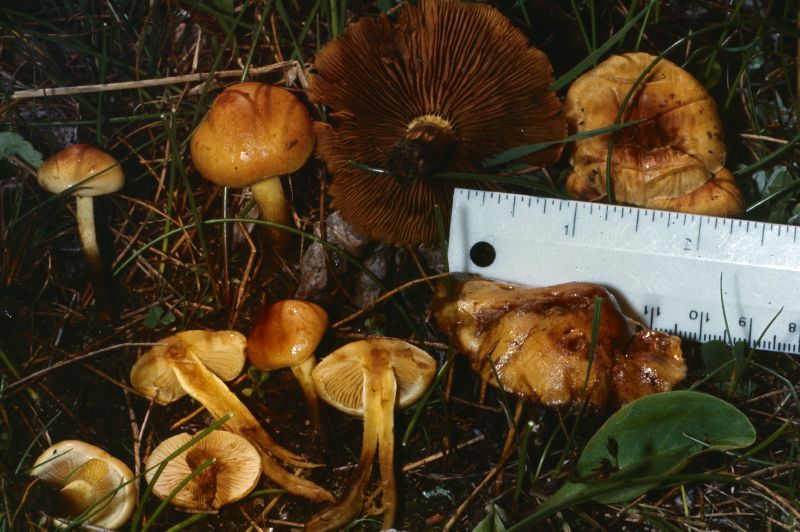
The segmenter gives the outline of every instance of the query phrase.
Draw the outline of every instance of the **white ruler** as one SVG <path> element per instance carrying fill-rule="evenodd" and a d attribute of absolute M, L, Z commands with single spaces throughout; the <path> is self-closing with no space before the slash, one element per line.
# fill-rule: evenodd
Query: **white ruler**
<path fill-rule="evenodd" d="M 534 286 L 541 286 L 574 281 L 596 282 L 609 288 L 631 315 L 651 328 L 702 342 L 712 340 L 743 341 L 760 349 L 800 354 L 800 237 L 795 226 L 731 219 L 494 192 L 455 189 L 448 253 L 450 271 L 477 273 L 487 277 Z M 726 333 L 725 316 L 730 334 Z"/>

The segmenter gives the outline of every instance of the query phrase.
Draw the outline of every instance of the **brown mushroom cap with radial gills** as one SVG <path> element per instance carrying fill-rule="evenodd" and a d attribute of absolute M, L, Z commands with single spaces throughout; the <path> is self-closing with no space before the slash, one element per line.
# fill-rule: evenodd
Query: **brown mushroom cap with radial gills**
<path fill-rule="evenodd" d="M 290 92 L 281 88 L 257 82 L 244 82 L 229 86 L 218 96 L 191 138 L 190 149 L 193 162 L 200 174 L 217 185 L 238 188 L 251 186 L 262 219 L 286 225 L 291 221 L 279 176 L 294 172 L 301 168 L 312 152 L 315 138 L 311 119 L 303 103 Z"/>
<path fill-rule="evenodd" d="M 105 321 L 111 320 L 114 314 L 111 298 L 104 278 L 105 274 L 104 267 L 97 241 L 93 197 L 110 194 L 119 191 L 125 184 L 124 174 L 118 161 L 101 149 L 85 144 L 74 144 L 44 161 L 37 171 L 37 180 L 40 186 L 51 193 L 57 194 L 69 190 L 76 199 L 76 216 L 78 228 L 85 256 L 90 269 L 92 282 L 98 309 L 98 317 Z"/>
<path fill-rule="evenodd" d="M 334 408 L 351 415 L 364 416 L 364 425 L 360 458 L 349 487 L 337 503 L 313 516 L 306 526 L 308 531 L 339 530 L 358 514 L 364 503 L 364 493 L 371 474 L 376 447 L 379 455 L 380 485 L 382 495 L 383 529 L 392 528 L 397 508 L 397 494 L 393 461 L 394 435 L 394 409 L 407 407 L 420 399 L 433 380 L 436 368 L 436 362 L 424 351 L 402 340 L 387 338 L 372 338 L 347 344 L 324 358 L 314 370 L 313 377 L 319 396 Z"/>
<path fill-rule="evenodd" d="M 86 523 L 107 529 L 118 529 L 130 518 L 137 500 L 136 482 L 133 482 L 133 474 L 128 466 L 99 447 L 77 440 L 64 440 L 46 449 L 36 460 L 31 470 L 32 475 L 59 489 L 64 502 L 67 515 L 58 517 L 74 519 L 80 516 L 86 518 Z"/>
<path fill-rule="evenodd" d="M 453 187 L 498 187 L 482 181 L 432 178 L 433 172 L 485 172 L 482 161 L 507 149 L 565 138 L 567 129 L 558 97 L 550 89 L 553 69 L 544 53 L 530 45 L 528 38 L 496 8 L 478 3 L 442 0 L 405 1 L 394 25 L 386 15 L 363 17 L 348 26 L 343 35 L 328 43 L 317 56 L 309 87 L 309 100 L 330 107 L 330 124 L 316 123 L 317 152 L 334 178 L 329 189 L 333 205 L 357 230 L 376 239 L 398 245 L 435 241 L 437 234 L 434 204 L 440 207 L 444 221 L 449 219 Z M 559 144 L 522 158 L 528 165 L 543 166 L 557 162 L 563 146 Z M 389 170 L 389 174 L 378 174 L 354 167 L 351 161 Z"/>
<path fill-rule="evenodd" d="M 293 475 L 280 464 L 278 460 L 300 467 L 314 467 L 300 456 L 278 445 L 263 428 L 255 417 L 222 380 L 205 366 L 197 354 L 195 345 L 180 340 L 169 343 L 168 348 L 156 356 L 149 356 L 148 352 L 142 357 L 150 365 L 158 364 L 171 368 L 175 378 L 182 389 L 205 408 L 211 416 L 218 419 L 230 413 L 234 415 L 220 428 L 244 437 L 258 449 L 262 457 L 262 471 L 269 478 L 292 493 L 314 500 L 334 500 L 327 491 L 310 481 Z M 158 387 L 148 380 L 149 376 L 157 377 L 159 373 L 137 368 L 138 360 L 131 373 L 137 373 L 145 378 L 137 379 L 137 390 L 154 399 L 160 393 Z M 244 346 L 239 343 L 243 357 Z"/>
<path fill-rule="evenodd" d="M 458 350 L 469 357 L 472 368 L 487 383 L 550 407 L 578 407 L 585 398 L 587 407 L 594 411 L 620 406 L 645 395 L 669 390 L 687 375 L 679 338 L 663 333 L 649 330 L 625 317 L 614 297 L 601 286 L 588 283 L 568 283 L 549 287 L 533 288 L 508 283 L 468 277 L 451 280 L 438 286 L 432 307 L 438 325 L 453 341 Z M 596 300 L 602 301 L 593 360 L 589 362 L 595 305 Z"/>
<path fill-rule="evenodd" d="M 145 477 L 155 495 L 165 500 L 193 471 L 209 460 L 213 461 L 189 481 L 170 499 L 170 503 L 177 507 L 198 511 L 215 511 L 224 506 L 240 500 L 249 494 L 257 485 L 261 472 L 261 457 L 259 451 L 244 438 L 233 433 L 215 429 L 169 461 L 154 484 L 152 480 L 159 465 L 172 454 L 192 440 L 192 434 L 182 433 L 171 437 L 158 444 L 147 460 Z"/>
<path fill-rule="evenodd" d="M 307 401 L 312 422 L 316 429 L 320 428 L 317 396 L 311 375 L 316 363 L 314 353 L 323 337 L 328 325 L 328 315 L 322 307 L 311 302 L 300 300 L 281 300 L 263 309 L 257 317 L 247 341 L 247 358 L 258 370 L 269 371 L 289 367 L 299 382 Z"/>
<path fill-rule="evenodd" d="M 726 154 L 721 122 L 714 101 L 703 85 L 680 67 L 664 58 L 654 64 L 655 57 L 644 52 L 613 56 L 576 80 L 567 93 L 564 110 L 572 133 L 587 132 L 614 124 L 622 103 L 636 81 L 649 66 L 654 65 L 630 98 L 620 122 L 645 121 L 615 133 L 611 164 L 613 192 L 616 201 L 646 207 L 710 215 L 727 216 L 739 214 L 744 210 L 742 196 L 733 176 L 724 166 Z M 593 201 L 607 196 L 606 171 L 610 133 L 575 141 L 571 159 L 573 170 L 567 180 L 567 191 L 576 198 Z"/>

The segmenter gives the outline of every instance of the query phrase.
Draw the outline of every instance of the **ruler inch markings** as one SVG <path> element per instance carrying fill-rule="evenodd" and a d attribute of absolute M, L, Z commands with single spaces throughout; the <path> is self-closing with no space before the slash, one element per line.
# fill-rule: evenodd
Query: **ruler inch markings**
<path fill-rule="evenodd" d="M 796 239 L 797 227 L 637 208 L 513 194 L 497 193 L 499 202 L 486 201 L 487 192 L 458 189 L 454 196 L 448 257 L 452 270 L 482 274 L 487 277 L 534 286 L 545 286 L 574 281 L 594 282 L 606 286 L 617 297 L 627 314 L 656 330 L 665 330 L 685 338 L 741 340 L 752 346 L 765 331 L 769 334 L 758 348 L 782 350 L 800 354 L 800 244 Z M 483 268 L 473 264 L 469 258 L 470 247 L 479 241 L 486 241 L 496 248 L 496 262 Z M 731 334 L 726 331 L 720 300 L 723 296 Z M 772 233 L 792 238 L 767 238 L 766 225 Z M 517 209 L 515 205 L 536 207 L 541 200 L 542 208 Z M 687 236 L 694 240 L 687 251 Z M 619 208 L 620 216 L 609 216 Z"/>

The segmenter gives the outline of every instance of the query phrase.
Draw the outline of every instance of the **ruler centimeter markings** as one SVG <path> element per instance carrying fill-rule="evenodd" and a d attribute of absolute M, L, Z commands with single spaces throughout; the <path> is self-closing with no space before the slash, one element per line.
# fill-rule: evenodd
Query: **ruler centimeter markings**
<path fill-rule="evenodd" d="M 454 193 L 448 255 L 451 271 L 477 273 L 487 277 L 534 286 L 542 286 L 575 281 L 596 282 L 610 289 L 628 313 L 651 328 L 702 342 L 712 340 L 741 341 L 760 349 L 800 354 L 800 244 L 795 226 L 584 202 L 457 188 Z"/>

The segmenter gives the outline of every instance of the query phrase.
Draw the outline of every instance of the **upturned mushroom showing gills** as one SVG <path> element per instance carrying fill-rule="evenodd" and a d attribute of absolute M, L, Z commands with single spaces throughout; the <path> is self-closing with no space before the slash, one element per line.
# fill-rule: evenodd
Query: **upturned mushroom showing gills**
<path fill-rule="evenodd" d="M 217 185 L 238 188 L 250 186 L 262 220 L 289 225 L 291 220 L 280 177 L 301 169 L 313 150 L 314 133 L 311 119 L 303 103 L 287 90 L 258 82 L 247 82 L 230 85 L 218 97 L 192 136 L 190 147 L 192 160 L 199 173 Z M 285 242 L 285 235 L 278 228 L 266 231 L 272 242 Z"/>
<path fill-rule="evenodd" d="M 589 410 L 598 411 L 607 407 L 617 407 L 646 395 L 669 390 L 685 377 L 686 371 L 679 338 L 651 330 L 625 317 L 614 297 L 598 284 L 572 283 L 540 288 L 530 288 L 508 283 L 475 278 L 456 278 L 438 285 L 432 309 L 439 326 L 453 341 L 458 350 L 469 357 L 471 367 L 484 381 L 508 391 L 551 407 L 578 407 L 585 400 Z M 601 301 L 600 321 L 596 331 L 596 343 L 591 365 L 589 359 L 593 330 L 593 316 L 596 300 Z"/>
<path fill-rule="evenodd" d="M 241 436 L 220 430 L 213 430 L 178 455 L 167 462 L 160 476 L 153 483 L 153 478 L 160 464 L 192 439 L 191 434 L 183 433 L 170 437 L 159 444 L 148 458 L 145 469 L 145 477 L 155 495 L 166 500 L 181 483 L 186 482 L 168 501 L 176 507 L 197 511 L 215 511 L 223 506 L 239 501 L 250 493 L 257 486 L 261 471 L 261 458 L 257 449 Z M 193 478 L 192 473 L 205 465 Z"/>
<path fill-rule="evenodd" d="M 528 40 L 499 10 L 485 4 L 443 0 L 405 2 L 394 25 L 386 15 L 361 18 L 347 27 L 344 34 L 326 45 L 316 58 L 309 86 L 310 101 L 330 107 L 330 124 L 316 123 L 317 152 L 334 178 L 329 189 L 333 206 L 359 231 L 381 241 L 399 245 L 434 241 L 437 236 L 434 208 L 437 204 L 448 221 L 454 186 L 480 186 L 485 182 L 436 178 L 431 175 L 441 171 L 481 172 L 483 160 L 510 148 L 565 138 L 567 129 L 558 97 L 550 90 L 552 68 L 545 54 L 531 45 Z M 552 164 L 561 156 L 560 144 L 523 158 L 524 162 L 538 167 Z M 351 161 L 388 170 L 388 174 L 378 174 L 352 166 Z"/>
<path fill-rule="evenodd" d="M 38 168 L 37 178 L 39 185 L 49 192 L 56 194 L 68 191 L 76 198 L 76 216 L 79 233 L 87 263 L 89 267 L 97 309 L 97 317 L 102 321 L 111 321 L 114 317 L 114 310 L 105 277 L 105 270 L 97 239 L 94 212 L 94 197 L 114 193 L 124 186 L 124 174 L 117 160 L 102 150 L 86 144 L 74 144 L 49 158 Z"/>
<path fill-rule="evenodd" d="M 424 351 L 402 340 L 387 338 L 370 338 L 345 345 L 324 358 L 313 371 L 313 379 L 319 395 L 326 403 L 343 412 L 364 418 L 361 454 L 350 485 L 337 503 L 312 517 L 304 529 L 311 531 L 339 530 L 359 514 L 364 504 L 364 494 L 371 475 L 376 448 L 378 452 L 382 504 L 376 508 L 366 508 L 367 513 L 383 513 L 383 530 L 391 529 L 397 510 L 397 493 L 393 462 L 394 436 L 394 409 L 408 407 L 419 399 L 434 379 L 436 362 Z"/>
<path fill-rule="evenodd" d="M 36 460 L 31 470 L 32 475 L 59 489 L 65 515 L 56 516 L 65 519 L 64 526 L 73 519 L 105 529 L 118 529 L 130 518 L 137 500 L 137 489 L 130 468 L 125 464 L 102 449 L 90 444 L 76 440 L 64 440 L 49 447 Z"/>
<path fill-rule="evenodd" d="M 145 353 L 132 368 L 131 380 L 138 391 L 162 404 L 182 395 L 171 390 L 162 395 L 160 386 L 173 383 L 173 378 L 184 392 L 202 405 L 212 417 L 219 418 L 229 413 L 234 415 L 220 428 L 244 437 L 259 450 L 262 460 L 262 471 L 269 478 L 290 492 L 317 501 L 334 499 L 329 493 L 315 483 L 289 473 L 279 461 L 299 467 L 310 467 L 314 466 L 300 456 L 278 445 L 263 428 L 255 417 L 215 373 L 209 370 L 198 355 L 198 346 L 188 341 L 186 336 L 175 335 L 162 341 L 167 346 L 154 346 L 158 351 Z M 245 343 L 236 338 L 236 357 L 243 359 Z M 165 367 L 172 371 L 172 375 L 164 376 Z M 231 331 L 221 331 L 216 334 L 230 335 Z"/>
<path fill-rule="evenodd" d="M 572 133 L 580 133 L 613 125 L 623 102 L 635 82 L 649 66 L 654 65 L 634 91 L 621 116 L 620 122 L 644 121 L 616 133 L 611 159 L 612 191 L 615 201 L 650 208 L 720 216 L 738 215 L 743 211 L 742 195 L 731 172 L 724 166 L 726 154 L 721 122 L 714 101 L 704 87 L 686 71 L 664 58 L 654 64 L 655 57 L 645 53 L 629 53 L 611 57 L 575 81 L 567 93 L 564 109 Z M 607 197 L 607 172 L 608 150 L 611 134 L 604 134 L 575 141 L 571 159 L 573 170 L 567 181 L 567 191 L 578 199 L 597 201 Z"/>
<path fill-rule="evenodd" d="M 317 431 L 321 429 L 317 396 L 311 375 L 316 363 L 314 354 L 328 326 L 328 315 L 322 307 L 311 302 L 300 300 L 281 300 L 263 309 L 257 317 L 247 341 L 247 357 L 251 364 L 261 371 L 272 371 L 283 368 L 290 368 L 298 380 L 306 399 L 312 424 Z"/>

